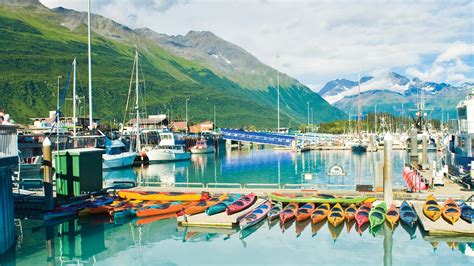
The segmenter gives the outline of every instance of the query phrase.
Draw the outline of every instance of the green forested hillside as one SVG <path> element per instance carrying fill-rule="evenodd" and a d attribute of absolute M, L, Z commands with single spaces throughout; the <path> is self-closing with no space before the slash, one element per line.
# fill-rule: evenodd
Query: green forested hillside
<path fill-rule="evenodd" d="M 93 95 L 94 115 L 105 121 L 122 120 L 126 100 L 135 49 L 136 45 L 141 54 L 140 61 L 146 83 L 146 108 L 149 114 L 165 113 L 170 112 L 173 118 L 184 117 L 185 99 L 189 98 L 189 115 L 192 122 L 212 118 L 213 107 L 216 106 L 218 126 L 233 127 L 255 125 L 260 128 L 269 127 L 276 127 L 276 90 L 270 87 L 265 91 L 244 89 L 239 85 L 203 67 L 197 62 L 190 61 L 168 53 L 152 41 L 121 25 L 114 25 L 127 35 L 110 38 L 94 31 L 93 22 Z M 87 32 L 86 25 L 82 24 L 74 28 L 65 26 L 65 16 L 60 12 L 55 12 L 40 5 L 26 6 L 0 5 L 0 108 L 8 112 L 19 122 L 28 123 L 28 118 L 47 116 L 47 111 L 56 109 L 56 76 L 64 76 L 63 85 L 71 66 L 72 61 L 76 56 L 78 63 L 80 92 L 87 92 Z M 281 89 L 281 126 L 297 126 L 306 120 L 307 101 L 319 112 L 314 114 L 317 121 L 328 121 L 341 118 L 343 113 L 327 104 L 320 96 L 306 88 L 293 87 Z M 66 105 L 64 110 L 67 115 L 71 108 Z"/>

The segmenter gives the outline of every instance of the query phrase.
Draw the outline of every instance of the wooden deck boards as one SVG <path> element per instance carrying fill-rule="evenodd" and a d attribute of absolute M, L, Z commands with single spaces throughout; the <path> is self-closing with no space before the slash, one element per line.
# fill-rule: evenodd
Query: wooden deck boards
<path fill-rule="evenodd" d="M 446 236 L 453 235 L 474 236 L 474 224 L 470 224 L 460 218 L 454 225 L 450 224 L 445 220 L 441 216 L 438 220 L 434 222 L 425 216 L 423 212 L 423 202 L 414 202 L 413 206 L 418 216 L 419 221 L 424 229 L 428 235 Z"/>

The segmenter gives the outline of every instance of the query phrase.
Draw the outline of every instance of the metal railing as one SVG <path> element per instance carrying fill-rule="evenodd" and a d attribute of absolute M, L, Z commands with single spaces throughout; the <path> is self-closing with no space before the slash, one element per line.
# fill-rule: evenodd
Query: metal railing
<path fill-rule="evenodd" d="M 246 183 L 248 184 L 243 184 L 243 188 L 247 188 L 245 189 L 252 188 L 273 188 L 280 189 L 280 184 L 274 183 Z"/>
<path fill-rule="evenodd" d="M 206 186 L 206 188 L 216 188 L 223 187 L 238 188 L 242 189 L 242 184 L 238 183 L 207 183 Z"/>

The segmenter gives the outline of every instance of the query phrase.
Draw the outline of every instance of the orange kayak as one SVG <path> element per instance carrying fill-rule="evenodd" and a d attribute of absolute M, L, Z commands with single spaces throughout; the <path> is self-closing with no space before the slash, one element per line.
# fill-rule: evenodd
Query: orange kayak
<path fill-rule="evenodd" d="M 454 201 L 452 198 L 450 198 L 445 201 L 444 207 L 442 211 L 443 218 L 449 222 L 449 223 L 453 224 L 458 221 L 461 216 L 461 211 L 459 207 Z"/>
<path fill-rule="evenodd" d="M 319 205 L 311 215 L 311 218 L 313 223 L 317 223 L 325 219 L 329 213 L 330 207 L 331 206 L 327 203 L 325 203 L 320 205 Z"/>
<path fill-rule="evenodd" d="M 160 215 L 172 213 L 176 213 L 194 205 L 195 204 L 185 203 L 178 203 L 176 204 L 166 203 L 164 204 L 159 204 L 143 208 L 136 211 L 136 216 L 139 217 L 144 217 Z"/>
<path fill-rule="evenodd" d="M 346 208 L 345 213 L 345 217 L 349 223 L 351 221 L 355 218 L 356 211 L 357 213 L 357 208 L 355 204 L 351 204 L 350 206 Z"/>
<path fill-rule="evenodd" d="M 302 221 L 308 219 L 314 211 L 315 209 L 315 204 L 313 203 L 308 203 L 299 208 L 296 214 L 296 221 Z"/>
<path fill-rule="evenodd" d="M 206 201 L 201 201 L 195 205 L 188 208 L 186 208 L 185 213 L 186 215 L 190 215 L 199 213 L 203 212 L 208 208 L 217 204 L 223 201 L 227 198 L 227 193 L 225 193 L 218 197 L 213 197 Z"/>
<path fill-rule="evenodd" d="M 395 226 L 399 220 L 400 216 L 400 214 L 398 210 L 394 204 L 391 204 L 386 213 L 386 220 L 388 221 L 391 226 L 392 230 L 394 230 Z"/>

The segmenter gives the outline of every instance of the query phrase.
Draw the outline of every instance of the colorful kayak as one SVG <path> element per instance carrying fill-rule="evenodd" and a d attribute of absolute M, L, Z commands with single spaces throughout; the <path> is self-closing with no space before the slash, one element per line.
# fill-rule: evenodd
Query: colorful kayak
<path fill-rule="evenodd" d="M 370 213 L 369 211 L 369 215 L 370 229 L 372 230 L 376 227 L 384 223 L 386 218 L 386 214 L 387 210 L 385 201 L 378 204 L 378 205 L 371 209 Z"/>
<path fill-rule="evenodd" d="M 298 204 L 296 203 L 290 203 L 279 213 L 280 222 L 284 224 L 285 223 L 293 219 L 296 215 L 296 213 L 298 209 Z"/>
<path fill-rule="evenodd" d="M 400 218 L 400 214 L 397 208 L 394 204 L 391 204 L 387 211 L 386 215 L 386 219 L 389 223 L 391 226 L 392 231 L 393 231 Z"/>
<path fill-rule="evenodd" d="M 319 205 L 311 215 L 311 219 L 313 223 L 317 223 L 325 219 L 328 215 L 330 210 L 330 206 L 328 203 L 324 203 L 324 204 Z"/>
<path fill-rule="evenodd" d="M 358 226 L 358 232 L 361 233 L 361 226 L 368 222 L 369 220 L 369 212 L 370 212 L 372 207 L 372 203 L 370 202 L 366 202 L 358 208 L 355 215 L 355 219 Z"/>
<path fill-rule="evenodd" d="M 471 207 L 463 201 L 459 201 L 458 204 L 460 208 L 461 212 L 461 219 L 469 223 L 472 223 L 472 219 L 474 218 L 474 213 Z"/>
<path fill-rule="evenodd" d="M 279 202 L 274 205 L 273 206 L 270 210 L 267 216 L 270 221 L 272 221 L 278 218 L 281 211 L 283 207 L 281 202 Z"/>
<path fill-rule="evenodd" d="M 356 211 L 357 213 L 357 208 L 355 204 L 351 204 L 350 206 L 345 209 L 345 217 L 349 223 L 351 221 L 355 218 Z"/>
<path fill-rule="evenodd" d="M 459 219 L 461 216 L 461 211 L 459 207 L 454 201 L 452 198 L 450 198 L 445 201 L 444 206 L 442 210 L 442 215 L 445 220 L 454 225 Z"/>
<path fill-rule="evenodd" d="M 427 198 L 423 207 L 423 212 L 427 218 L 428 217 L 430 220 L 434 221 L 438 220 L 442 213 L 441 209 L 436 201 L 436 199 L 431 195 L 430 194 Z"/>
<path fill-rule="evenodd" d="M 336 227 L 343 223 L 345 219 L 345 215 L 343 210 L 340 204 L 338 202 L 330 211 L 328 216 L 327 218 L 329 223 Z"/>
<path fill-rule="evenodd" d="M 160 215 L 179 212 L 189 207 L 193 206 L 193 204 L 185 203 L 167 203 L 163 204 L 159 204 L 143 208 L 136 211 L 136 216 L 139 217 L 146 217 L 151 216 Z"/>
<path fill-rule="evenodd" d="M 352 203 L 359 204 L 367 200 L 368 199 L 367 197 L 347 198 L 329 198 L 319 197 L 321 198 L 309 196 L 305 197 L 292 197 L 288 195 L 278 194 L 272 193 L 271 195 L 270 193 L 270 197 L 275 203 L 275 201 L 287 203 L 291 202 L 302 203 L 328 203 L 332 204 L 341 203 L 349 204 Z"/>
<path fill-rule="evenodd" d="M 153 192 L 135 191 L 123 190 L 118 192 L 119 197 L 126 199 L 144 200 L 167 201 L 198 201 L 205 200 L 209 197 L 208 193 L 194 193 L 172 192 Z"/>
<path fill-rule="evenodd" d="M 271 201 L 267 200 L 255 209 L 240 220 L 239 225 L 241 230 L 243 230 L 256 224 L 264 219 L 267 215 L 271 208 Z"/>
<path fill-rule="evenodd" d="M 417 222 L 418 218 L 418 217 L 413 208 L 405 201 L 403 201 L 400 207 L 400 219 L 407 225 L 412 227 Z"/>
<path fill-rule="evenodd" d="M 242 197 L 238 200 L 229 205 L 226 210 L 227 214 L 229 215 L 240 212 L 241 211 L 246 209 L 252 205 L 254 204 L 257 199 L 257 197 L 255 194 L 251 193 Z"/>
<path fill-rule="evenodd" d="M 237 200 L 241 198 L 241 195 L 239 194 L 235 195 L 230 195 L 223 201 L 212 206 L 205 210 L 207 215 L 212 215 L 223 212 L 227 209 L 228 206 Z"/>
<path fill-rule="evenodd" d="M 225 193 L 218 197 L 213 197 L 206 200 L 201 201 L 194 206 L 192 206 L 188 208 L 186 208 L 185 213 L 186 215 L 190 215 L 199 213 L 203 212 L 210 207 L 215 205 L 223 201 L 227 198 L 227 193 Z"/>
<path fill-rule="evenodd" d="M 308 219 L 314 211 L 315 207 L 315 204 L 313 203 L 309 203 L 305 204 L 301 207 L 298 210 L 296 214 L 296 221 L 299 222 Z"/>

